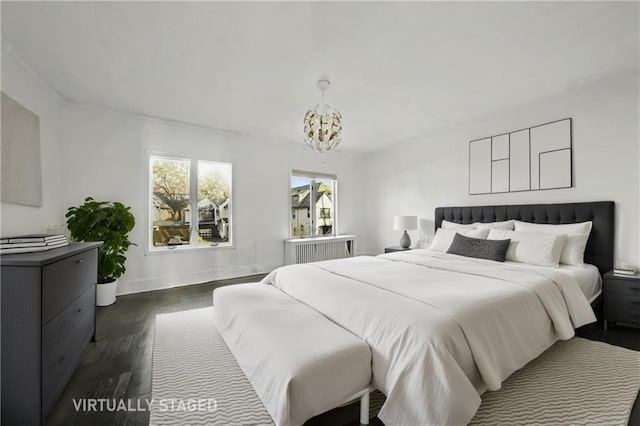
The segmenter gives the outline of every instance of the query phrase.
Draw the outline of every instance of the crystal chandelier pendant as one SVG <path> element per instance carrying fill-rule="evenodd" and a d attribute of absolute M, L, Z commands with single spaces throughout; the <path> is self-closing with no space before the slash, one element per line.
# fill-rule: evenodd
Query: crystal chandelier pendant
<path fill-rule="evenodd" d="M 330 81 L 327 79 L 321 79 L 316 85 L 322 93 L 322 99 L 321 103 L 309 109 L 306 113 L 304 119 L 304 141 L 310 147 L 317 150 L 322 153 L 333 149 L 337 147 L 341 141 L 342 137 L 342 116 L 338 110 L 324 103 L 324 92 L 330 87 Z"/>

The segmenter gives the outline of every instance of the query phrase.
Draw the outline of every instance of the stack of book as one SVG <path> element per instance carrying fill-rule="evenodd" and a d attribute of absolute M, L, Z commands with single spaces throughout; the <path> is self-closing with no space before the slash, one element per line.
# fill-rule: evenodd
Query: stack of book
<path fill-rule="evenodd" d="M 634 276 L 637 272 L 635 268 L 629 267 L 617 267 L 619 268 L 614 268 L 614 274 Z"/>
<path fill-rule="evenodd" d="M 10 254 L 34 252 L 50 250 L 68 245 L 68 242 L 65 236 L 61 234 L 54 235 L 48 234 L 36 234 L 34 235 L 27 235 L 0 239 L 0 254 Z"/>

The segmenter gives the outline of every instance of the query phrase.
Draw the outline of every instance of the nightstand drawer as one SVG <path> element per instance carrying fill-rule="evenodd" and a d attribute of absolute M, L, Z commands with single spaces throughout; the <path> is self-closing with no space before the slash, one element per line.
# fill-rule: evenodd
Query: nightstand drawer
<path fill-rule="evenodd" d="M 607 321 L 614 321 L 632 324 L 635 325 L 640 325 L 640 309 L 636 307 L 631 307 L 611 306 L 607 305 Z"/>
<path fill-rule="evenodd" d="M 640 297 L 640 280 L 623 280 L 612 278 L 608 278 L 607 281 L 606 290 L 608 295 L 615 294 L 630 296 Z"/>
<path fill-rule="evenodd" d="M 637 297 L 620 294 L 614 293 L 608 293 L 606 299 L 607 307 L 610 308 L 616 307 L 623 308 L 636 309 L 640 314 L 640 295 Z"/>

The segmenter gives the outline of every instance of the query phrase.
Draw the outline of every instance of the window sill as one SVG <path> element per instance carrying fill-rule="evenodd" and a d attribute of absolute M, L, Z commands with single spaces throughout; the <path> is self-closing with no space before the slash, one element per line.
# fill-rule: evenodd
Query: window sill
<path fill-rule="evenodd" d="M 173 253 L 188 253 L 200 251 L 222 250 L 235 249 L 235 247 L 232 243 L 231 245 L 203 246 L 197 246 L 195 247 L 187 245 L 183 246 L 173 246 L 173 248 L 166 247 L 149 249 L 148 247 L 145 251 L 145 255 L 157 255 Z"/>
<path fill-rule="evenodd" d="M 319 241 L 338 240 L 342 240 L 355 239 L 356 235 L 332 235 L 328 236 L 304 237 L 298 237 L 286 239 L 285 241 L 294 243 L 297 242 L 308 242 Z"/>

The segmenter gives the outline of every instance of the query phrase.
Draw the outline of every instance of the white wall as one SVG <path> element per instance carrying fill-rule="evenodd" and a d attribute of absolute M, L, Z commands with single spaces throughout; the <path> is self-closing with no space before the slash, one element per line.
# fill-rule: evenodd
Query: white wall
<path fill-rule="evenodd" d="M 59 138 L 60 106 L 55 94 L 39 79 L 33 75 L 28 67 L 3 42 L 2 51 L 2 91 L 35 113 L 40 119 L 40 157 L 42 165 L 42 207 L 34 207 L 2 202 L 1 210 L 0 233 L 3 237 L 31 233 L 41 233 L 46 231 L 49 226 L 62 224 L 64 220 L 62 182 L 61 152 Z"/>
<path fill-rule="evenodd" d="M 47 227 L 63 223 L 64 219 L 63 205 L 64 201 L 61 156 L 59 137 L 60 107 L 54 93 L 40 80 L 32 74 L 28 67 L 3 44 L 2 53 L 2 91 L 32 111 L 39 116 L 40 126 L 42 189 L 43 198 L 41 207 L 26 206 L 2 202 L 1 209 L 0 233 L 3 237 L 29 233 L 41 233 L 46 231 Z"/>
<path fill-rule="evenodd" d="M 63 107 L 66 207 L 79 204 L 88 196 L 103 200 L 116 200 L 132 206 L 137 223 L 130 239 L 139 245 L 128 252 L 127 271 L 119 286 L 119 294 L 149 290 L 271 271 L 284 263 L 284 239 L 289 237 L 289 175 L 291 169 L 335 173 L 338 177 L 339 232 L 356 234 L 363 238 L 359 209 L 362 205 L 360 154 L 332 152 L 325 155 L 325 164 L 321 164 L 321 155 L 303 145 L 280 145 L 245 139 L 232 135 L 132 116 L 121 115 L 83 108 Z M 172 252 L 145 254 L 144 246 L 146 239 L 145 227 L 149 226 L 148 217 L 148 195 L 147 156 L 149 152 L 233 162 L 233 227 L 235 248 L 198 251 Z"/>
<path fill-rule="evenodd" d="M 365 155 L 366 187 L 365 208 L 370 213 L 366 215 L 367 252 L 380 253 L 385 246 L 398 244 L 400 233 L 392 229 L 393 215 L 419 215 L 426 230 L 412 232 L 412 238 L 416 243 L 421 233 L 432 237 L 434 210 L 438 206 L 572 202 L 610 200 L 616 201 L 616 263 L 624 261 L 633 265 L 640 265 L 640 247 L 639 112 L 639 85 L 637 73 L 620 75 L 577 88 L 539 102 L 454 126 L 450 129 L 407 143 Z M 575 187 L 569 189 L 489 195 L 468 195 L 468 141 L 520 129 L 567 117 L 573 118 L 573 134 Z"/>

